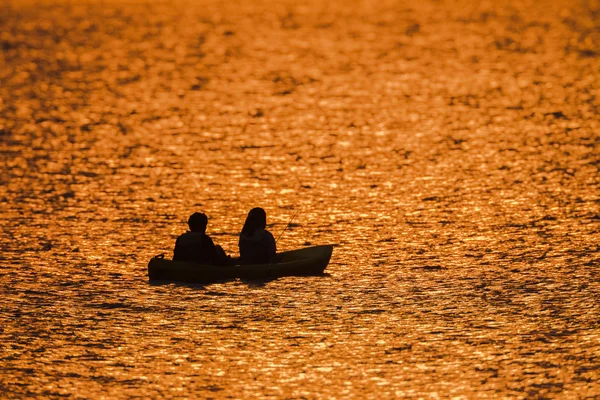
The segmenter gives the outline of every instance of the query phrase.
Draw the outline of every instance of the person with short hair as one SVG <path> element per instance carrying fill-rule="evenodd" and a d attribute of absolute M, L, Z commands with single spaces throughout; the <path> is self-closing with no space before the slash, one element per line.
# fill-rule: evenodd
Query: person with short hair
<path fill-rule="evenodd" d="M 229 264 L 229 257 L 226 256 L 221 246 L 215 246 L 213 241 L 206 233 L 208 219 L 205 213 L 194 212 L 188 219 L 188 225 L 190 230 L 178 237 L 176 241 L 173 260 L 176 261 L 184 261 L 202 264 L 225 265 Z"/>
<path fill-rule="evenodd" d="M 264 209 L 256 207 L 250 210 L 240 234 L 239 240 L 240 264 L 267 264 L 276 262 L 276 242 L 272 234 L 266 228 L 266 213 Z"/>

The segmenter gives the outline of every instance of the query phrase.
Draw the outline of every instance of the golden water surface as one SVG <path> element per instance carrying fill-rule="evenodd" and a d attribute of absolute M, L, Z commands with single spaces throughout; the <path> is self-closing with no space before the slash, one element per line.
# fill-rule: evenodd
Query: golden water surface
<path fill-rule="evenodd" d="M 265 0 L 131 1 L 5 0 L 0 2 L 0 393 L 3 398 L 405 398 L 598 398 L 600 394 L 600 1 L 469 1 Z M 228 281 L 209 285 L 149 284 L 145 265 L 156 253 L 171 255 L 175 238 L 186 230 L 186 218 L 196 210 L 209 214 L 208 234 L 230 254 L 237 255 L 237 236 L 249 208 L 265 207 L 270 229 L 277 238 L 295 212 L 295 219 L 278 243 L 280 251 L 316 244 L 337 244 L 325 276 L 284 278 L 268 281 Z"/>

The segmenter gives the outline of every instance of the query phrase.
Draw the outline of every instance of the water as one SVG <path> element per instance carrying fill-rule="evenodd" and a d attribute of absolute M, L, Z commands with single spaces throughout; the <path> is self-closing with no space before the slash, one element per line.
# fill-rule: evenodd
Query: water
<path fill-rule="evenodd" d="M 600 274 L 600 117 L 600 4 L 596 2 L 453 2 L 281 1 L 164 1 L 90 2 L 10 0 L 0 5 L 0 149 L 1 153 L 0 319 L 2 397 L 168 398 L 580 398 L 600 396 Z M 153 255 L 170 252 L 190 213 L 201 210 L 210 216 L 208 232 L 228 253 L 237 254 L 237 236 L 249 208 L 265 207 L 270 229 L 277 237 L 294 213 L 299 214 L 278 244 L 280 250 L 327 243 L 337 244 L 324 277 L 290 277 L 269 281 L 233 281 L 207 285 L 149 284 L 145 265 Z"/>

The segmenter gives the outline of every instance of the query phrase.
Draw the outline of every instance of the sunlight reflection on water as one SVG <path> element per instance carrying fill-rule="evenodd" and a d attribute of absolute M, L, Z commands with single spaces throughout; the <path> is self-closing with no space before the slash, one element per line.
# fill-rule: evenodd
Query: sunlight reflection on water
<path fill-rule="evenodd" d="M 0 8 L 0 152 L 4 166 L 0 186 L 2 225 L 0 258 L 2 366 L 0 386 L 9 397 L 80 397 L 347 398 L 464 398 L 599 397 L 600 185 L 598 6 L 594 2 L 534 4 L 399 2 L 265 2 L 106 1 L 97 3 L 10 1 Z M 208 213 L 210 235 L 230 253 L 237 254 L 237 236 L 248 209 L 264 206 L 276 238 L 296 211 L 298 215 L 278 244 L 280 250 L 327 243 L 337 244 L 325 277 L 286 277 L 266 282 L 237 280 L 209 285 L 148 283 L 146 265 L 153 255 L 170 252 L 192 210 Z"/>

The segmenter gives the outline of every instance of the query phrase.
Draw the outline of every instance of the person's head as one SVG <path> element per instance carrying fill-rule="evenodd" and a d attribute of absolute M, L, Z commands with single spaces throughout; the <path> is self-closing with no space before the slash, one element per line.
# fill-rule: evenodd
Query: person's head
<path fill-rule="evenodd" d="M 242 229 L 242 234 L 251 235 L 255 232 L 259 230 L 264 230 L 266 227 L 266 213 L 264 209 L 258 207 L 252 209 L 248 214 L 246 220 Z"/>
<path fill-rule="evenodd" d="M 205 233 L 208 221 L 207 216 L 203 213 L 196 212 L 190 216 L 188 220 L 188 224 L 191 232 L 196 232 Z"/>

